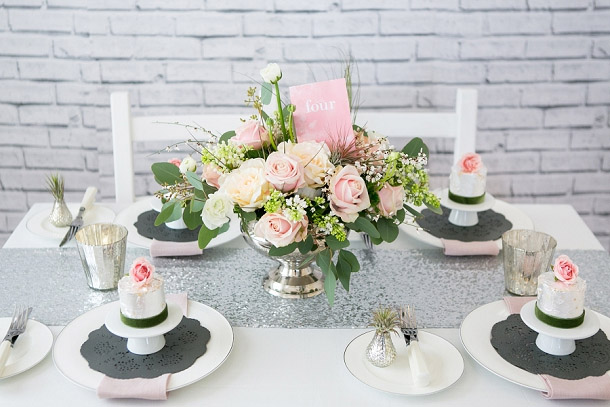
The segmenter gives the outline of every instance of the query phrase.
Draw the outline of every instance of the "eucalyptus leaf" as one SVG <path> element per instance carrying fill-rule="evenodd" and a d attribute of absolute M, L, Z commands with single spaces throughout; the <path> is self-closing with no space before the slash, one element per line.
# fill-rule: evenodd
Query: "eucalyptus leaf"
<path fill-rule="evenodd" d="M 155 220 L 154 226 L 159 226 L 164 223 L 173 221 L 179 219 L 182 215 L 181 206 L 179 202 L 174 200 L 166 202 L 163 206 L 161 211 Z"/>
<path fill-rule="evenodd" d="M 298 244 L 297 242 L 294 242 L 286 246 L 280 247 L 278 247 L 272 246 L 269 251 L 269 255 L 272 256 L 281 256 L 286 255 L 291 253 L 296 249 Z"/>
<path fill-rule="evenodd" d="M 171 185 L 182 182 L 182 177 L 179 169 L 176 165 L 166 162 L 160 162 L 152 164 L 151 169 L 154 175 L 155 181 L 161 185 L 167 184 Z"/>
<path fill-rule="evenodd" d="M 409 157 L 416 158 L 421 151 L 427 157 L 429 157 L 429 152 L 428 148 L 421 138 L 418 137 L 414 138 L 402 148 L 402 153 L 407 154 Z"/>
<path fill-rule="evenodd" d="M 227 221 L 226 223 L 222 225 L 219 229 L 219 234 L 220 234 L 224 233 L 228 231 L 230 227 L 230 221 Z"/>
<path fill-rule="evenodd" d="M 382 239 L 387 242 L 392 242 L 398 237 L 399 231 L 398 227 L 392 220 L 387 218 L 381 217 L 376 224 Z"/>
<path fill-rule="evenodd" d="M 198 190 L 194 190 L 194 196 L 191 200 L 190 207 L 191 212 L 201 212 L 205 204 L 205 202 L 207 198 L 203 191 Z"/>
<path fill-rule="evenodd" d="M 426 202 L 424 202 L 427 208 L 431 210 L 434 213 L 441 215 L 443 214 L 443 211 L 440 205 L 437 207 L 435 207 L 431 205 Z"/>
<path fill-rule="evenodd" d="M 350 278 L 352 270 L 351 269 L 351 265 L 346 261 L 339 256 L 336 267 L 338 278 L 345 290 L 349 292 L 349 286 Z"/>
<path fill-rule="evenodd" d="M 235 131 L 231 130 L 226 132 L 220 137 L 219 142 L 220 143 L 224 142 L 227 143 L 229 139 L 230 139 L 236 135 Z"/>
<path fill-rule="evenodd" d="M 190 171 L 185 174 L 188 181 L 195 189 L 203 191 L 203 183 L 200 178 L 195 172 L 190 172 Z"/>
<path fill-rule="evenodd" d="M 359 262 L 357 258 L 352 252 L 345 250 L 341 250 L 339 253 L 339 259 L 342 259 L 350 264 L 352 273 L 358 272 L 360 270 L 360 266 Z"/>
<path fill-rule="evenodd" d="M 190 230 L 194 230 L 202 224 L 201 211 L 197 212 L 192 212 L 189 204 L 188 206 L 184 208 L 183 219 L 184 222 Z"/>
<path fill-rule="evenodd" d="M 263 105 L 267 105 L 270 104 L 272 98 L 273 92 L 271 83 L 266 82 L 262 84 L 261 89 L 261 101 Z"/>
<path fill-rule="evenodd" d="M 306 239 L 302 241 L 298 244 L 298 248 L 301 254 L 304 254 L 310 252 L 313 247 L 313 239 L 311 235 L 308 235 Z"/>
<path fill-rule="evenodd" d="M 330 249 L 325 249 L 317 254 L 316 259 L 316 263 L 320 268 L 324 274 L 325 275 L 329 274 L 330 270 L 330 266 L 332 263 L 332 254 Z"/>
<path fill-rule="evenodd" d="M 325 238 L 326 243 L 328 247 L 329 247 L 333 250 L 337 251 L 344 248 L 348 247 L 350 244 L 349 240 L 345 239 L 344 241 L 340 241 L 335 237 L 331 235 L 327 235 Z"/>
<path fill-rule="evenodd" d="M 361 231 L 369 234 L 369 236 L 375 238 L 379 238 L 380 234 L 372 222 L 362 215 L 357 218 L 355 222 L 346 224 L 349 228 L 357 231 Z"/>
<path fill-rule="evenodd" d="M 325 277 L 324 283 L 324 287 L 328 302 L 331 307 L 333 306 L 335 297 L 336 282 L 336 278 L 334 273 L 333 272 L 329 272 Z M 334 269 L 334 264 L 331 263 L 331 265 Z"/>
<path fill-rule="evenodd" d="M 420 212 L 411 207 L 407 205 L 404 205 L 403 208 L 416 218 L 418 218 L 422 216 Z"/>
<path fill-rule="evenodd" d="M 396 216 L 397 220 L 401 223 L 405 221 L 404 220 L 406 215 L 406 213 L 404 209 L 400 209 L 402 210 L 397 211 Z"/>
<path fill-rule="evenodd" d="M 204 249 L 209 243 L 210 241 L 218 235 L 218 229 L 209 230 L 205 225 L 206 224 L 202 224 L 198 236 L 198 245 L 200 249 Z"/>

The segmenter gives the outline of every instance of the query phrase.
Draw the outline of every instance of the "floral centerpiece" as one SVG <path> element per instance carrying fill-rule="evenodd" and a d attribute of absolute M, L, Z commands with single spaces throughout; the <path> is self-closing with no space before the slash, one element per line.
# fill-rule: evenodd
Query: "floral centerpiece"
<path fill-rule="evenodd" d="M 236 129 L 220 135 L 212 134 L 200 126 L 185 125 L 189 130 L 207 132 L 207 141 L 200 141 L 193 137 L 185 141 L 199 157 L 201 172 L 197 171 L 197 163 L 190 156 L 179 162 L 154 163 L 151 169 L 162 188 L 156 195 L 165 202 L 155 224 L 173 221 L 181 217 L 190 229 L 201 227 L 198 237 L 199 247 L 204 248 L 214 237 L 228 229 L 228 223 L 234 212 L 240 218 L 242 231 L 269 243 L 268 255 L 282 257 L 293 253 L 305 255 L 304 263 L 315 261 L 325 276 L 324 286 L 329 302 L 333 303 L 337 279 L 348 291 L 351 273 L 359 271 L 359 261 L 349 250 L 348 231 L 367 233 L 374 244 L 395 241 L 399 232 L 398 225 L 420 214 L 413 208 L 424 205 L 439 211 L 439 199 L 429 191 L 427 169 L 428 149 L 420 138 L 415 138 L 401 150 L 394 150 L 384 137 L 367 128 L 353 124 L 353 137 L 334 136 L 325 141 L 300 140 L 294 124 L 295 105 L 282 103 L 278 86 L 283 74 L 277 64 L 270 64 L 260 72 L 264 80 L 260 94 L 252 87 L 248 89 L 246 103 L 256 111 Z M 274 96 L 278 108 L 271 117 L 264 110 L 264 106 L 270 104 Z M 349 70 L 346 69 L 347 94 L 351 95 Z"/>

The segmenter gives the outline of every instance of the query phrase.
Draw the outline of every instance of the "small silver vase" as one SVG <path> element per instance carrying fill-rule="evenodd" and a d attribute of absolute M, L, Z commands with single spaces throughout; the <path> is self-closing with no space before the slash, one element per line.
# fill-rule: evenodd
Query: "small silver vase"
<path fill-rule="evenodd" d="M 372 364 L 377 367 L 383 368 L 388 366 L 393 363 L 396 357 L 396 350 L 394 346 L 389 332 L 375 332 L 375 335 L 367 347 L 366 352 L 366 359 Z"/>
<path fill-rule="evenodd" d="M 49 222 L 53 225 L 57 227 L 64 227 L 70 225 L 73 219 L 72 213 L 71 213 L 63 199 L 54 201 L 51 213 L 49 215 Z"/>
<path fill-rule="evenodd" d="M 313 252 L 302 254 L 298 249 L 288 255 L 280 256 L 269 256 L 269 250 L 273 245 L 263 238 L 255 236 L 253 231 L 257 221 L 252 221 L 247 226 L 245 231 L 243 223 L 241 225 L 242 234 L 246 242 L 258 252 L 270 258 L 279 262 L 279 265 L 271 269 L 268 274 L 263 280 L 263 288 L 271 294 L 283 298 L 309 298 L 320 294 L 324 292 L 324 276 L 318 267 L 311 264 L 316 257 L 311 255 L 323 250 L 325 247 L 321 245 Z"/>

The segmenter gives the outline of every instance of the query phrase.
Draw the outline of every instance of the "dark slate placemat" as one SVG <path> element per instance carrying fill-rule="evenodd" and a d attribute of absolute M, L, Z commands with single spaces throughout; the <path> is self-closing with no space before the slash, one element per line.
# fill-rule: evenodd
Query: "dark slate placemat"
<path fill-rule="evenodd" d="M 201 356 L 206 352 L 208 342 L 210 338 L 210 331 L 201 325 L 198 320 L 184 317 L 179 325 L 169 332 L 165 334 L 166 346 L 159 351 L 149 355 L 137 355 L 127 351 L 127 339 L 115 335 L 108 331 L 105 325 L 91 332 L 88 338 L 81 347 L 81 354 L 87 361 L 91 369 L 102 373 L 110 377 L 120 379 L 143 378 L 153 378 L 168 373 L 174 373 L 182 371 L 190 367 Z"/>
<path fill-rule="evenodd" d="M 419 226 L 435 237 L 440 238 L 463 241 L 464 242 L 497 240 L 501 238 L 502 234 L 512 228 L 512 223 L 506 219 L 504 215 L 491 210 L 492 209 L 478 213 L 479 221 L 477 225 L 466 227 L 455 225 L 449 222 L 449 215 L 452 210 L 442 206 L 443 214 L 441 215 L 436 214 L 428 209 L 422 211 L 422 217 L 416 220 Z"/>
<path fill-rule="evenodd" d="M 511 364 L 522 369 L 534 374 L 546 374 L 563 379 L 576 380 L 591 376 L 601 376 L 610 370 L 610 341 L 601 329 L 592 337 L 576 341 L 576 349 L 572 354 L 564 356 L 556 356 L 545 353 L 538 348 L 535 343 L 538 333 L 527 327 L 518 314 L 512 314 L 507 319 L 494 324 L 491 333 L 491 343 L 501 357 Z"/>
<path fill-rule="evenodd" d="M 155 220 L 159 212 L 154 210 L 150 210 L 140 214 L 134 224 L 139 234 L 145 237 L 162 241 L 183 242 L 197 241 L 200 227 L 198 227 L 194 230 L 184 229 L 173 229 L 168 227 L 164 224 L 157 226 L 154 225 Z"/>

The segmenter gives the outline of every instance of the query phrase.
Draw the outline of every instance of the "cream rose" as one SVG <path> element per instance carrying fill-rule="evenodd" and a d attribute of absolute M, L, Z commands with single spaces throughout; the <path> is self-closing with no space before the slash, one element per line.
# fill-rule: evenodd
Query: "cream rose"
<path fill-rule="evenodd" d="M 220 168 L 214 164 L 208 163 L 203 166 L 202 171 L 202 178 L 207 184 L 216 188 L 219 188 L 219 179 L 221 175 Z"/>
<path fill-rule="evenodd" d="M 218 191 L 216 193 L 209 195 L 209 196 L 204 205 L 201 215 L 203 222 L 207 228 L 211 230 L 216 229 L 222 226 L 230 220 L 229 216 L 233 211 L 234 206 L 228 195 L 222 192 Z"/>
<path fill-rule="evenodd" d="M 269 142 L 267 131 L 259 121 L 250 119 L 245 122 L 235 130 L 236 135 L 229 140 L 240 145 L 248 145 L 255 149 L 260 149 L 264 145 L 268 144 Z"/>
<path fill-rule="evenodd" d="M 291 221 L 281 213 L 265 213 L 259 220 L 255 226 L 254 233 L 257 236 L 265 239 L 276 247 L 283 247 L 295 242 L 299 242 L 307 237 L 307 230 L 308 220 L 306 216 L 300 221 Z"/>
<path fill-rule="evenodd" d="M 335 167 L 330 161 L 330 151 L 326 143 L 322 142 L 307 141 L 295 144 L 288 142 L 283 142 L 278 145 L 278 151 L 296 156 L 303 166 L 305 180 L 308 186 L 312 188 L 319 188 L 325 185 L 325 178 L 328 172 Z"/>
<path fill-rule="evenodd" d="M 272 188 L 265 176 L 265 161 L 261 158 L 246 161 L 237 169 L 227 174 L 223 174 L 219 179 L 220 191 L 227 194 L 233 203 L 239 205 L 245 212 L 252 212 L 264 205 L 271 192 Z"/>
<path fill-rule="evenodd" d="M 265 82 L 274 83 L 281 79 L 282 75 L 281 69 L 278 64 L 274 63 L 270 63 L 264 68 L 260 70 L 261 76 Z"/>
<path fill-rule="evenodd" d="M 357 169 L 353 165 L 348 165 L 342 168 L 338 167 L 329 184 L 331 211 L 338 216 L 345 222 L 354 222 L 358 217 L 358 213 L 371 206 L 365 182 L 360 176 Z"/>
<path fill-rule="evenodd" d="M 268 181 L 278 190 L 285 192 L 292 192 L 301 187 L 306 185 L 304 177 L 303 165 L 299 161 L 298 157 L 277 151 L 270 154 L 267 158 L 265 166 L 265 175 Z"/>
<path fill-rule="evenodd" d="M 377 207 L 383 216 L 388 217 L 394 216 L 399 210 L 403 208 L 403 204 L 405 193 L 404 189 L 400 186 L 391 186 L 390 184 L 386 183 L 383 187 L 378 193 L 380 201 L 377 206 Z"/>
<path fill-rule="evenodd" d="M 196 171 L 196 162 L 192 157 L 188 156 L 186 156 L 179 165 L 179 168 L 181 173 L 192 172 Z"/>

